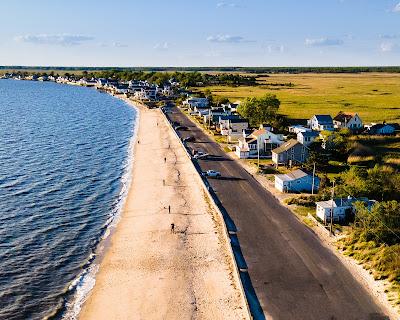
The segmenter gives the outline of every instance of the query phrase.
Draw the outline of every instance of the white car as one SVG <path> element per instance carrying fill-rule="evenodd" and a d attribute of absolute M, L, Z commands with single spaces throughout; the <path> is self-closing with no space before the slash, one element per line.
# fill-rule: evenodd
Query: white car
<path fill-rule="evenodd" d="M 195 159 L 203 159 L 207 158 L 209 154 L 201 152 L 196 153 L 193 157 Z"/>
<path fill-rule="evenodd" d="M 207 170 L 209 171 L 204 172 L 204 175 L 210 177 L 216 178 L 221 177 L 221 176 L 220 172 L 212 170 Z"/>

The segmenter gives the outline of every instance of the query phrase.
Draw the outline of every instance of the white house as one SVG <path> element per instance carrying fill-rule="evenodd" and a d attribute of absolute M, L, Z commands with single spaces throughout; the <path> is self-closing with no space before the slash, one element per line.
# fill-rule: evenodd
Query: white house
<path fill-rule="evenodd" d="M 267 155 L 267 156 L 271 155 L 272 150 L 277 147 L 284 143 L 284 138 L 282 134 L 278 134 L 273 132 L 271 128 L 268 129 L 264 128 L 259 128 L 261 129 L 255 130 L 248 135 L 243 134 L 238 140 L 238 144 L 235 150 L 236 155 L 240 158 L 248 158 L 259 154 L 263 156 Z"/>
<path fill-rule="evenodd" d="M 235 115 L 229 115 L 225 116 L 220 116 L 219 119 L 219 129 L 222 135 L 226 135 L 225 136 L 234 134 L 238 136 L 238 137 L 242 135 L 243 130 L 248 128 L 248 122 L 247 120 Z"/>
<path fill-rule="evenodd" d="M 356 113 L 339 112 L 338 115 L 335 116 L 333 120 L 334 124 L 334 127 L 338 129 L 346 128 L 354 131 L 359 130 L 363 127 L 363 123 L 361 119 L 357 113 Z"/>
<path fill-rule="evenodd" d="M 288 127 L 289 132 L 297 134 L 300 132 L 313 131 L 309 128 L 307 128 L 302 125 L 293 125 Z"/>
<path fill-rule="evenodd" d="M 205 108 L 208 107 L 209 103 L 208 99 L 206 98 L 191 97 L 182 103 L 184 104 L 182 105 L 187 106 L 194 111 L 195 107 Z"/>
<path fill-rule="evenodd" d="M 281 192 L 311 192 L 314 186 L 314 192 L 318 191 L 319 186 L 320 182 L 319 178 L 317 176 L 313 176 L 302 170 L 299 169 L 286 174 L 275 175 L 275 188 Z"/>
<path fill-rule="evenodd" d="M 350 197 L 346 198 L 340 198 L 332 200 L 316 202 L 316 214 L 325 224 L 331 221 L 331 213 L 333 209 L 333 222 L 341 222 L 345 221 L 355 213 L 355 208 L 354 206 L 357 201 L 364 202 L 367 206 L 367 207 L 371 208 L 375 202 L 366 198 L 354 198 Z"/>
<path fill-rule="evenodd" d="M 330 131 L 334 131 L 334 126 L 332 117 L 329 115 L 314 115 L 308 122 L 309 127 L 313 130 L 319 131 L 323 131 L 325 130 Z"/>
<path fill-rule="evenodd" d="M 302 144 L 306 146 L 308 146 L 314 142 L 315 140 L 319 135 L 319 133 L 314 131 L 306 131 L 302 132 L 298 132 L 297 135 L 297 140 Z"/>

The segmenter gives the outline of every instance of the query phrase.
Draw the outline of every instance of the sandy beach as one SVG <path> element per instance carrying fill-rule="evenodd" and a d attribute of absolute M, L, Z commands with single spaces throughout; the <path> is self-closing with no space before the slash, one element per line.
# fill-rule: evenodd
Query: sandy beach
<path fill-rule="evenodd" d="M 84 305 L 79 316 L 80 319 L 248 319 L 245 301 L 236 276 L 228 245 L 223 235 L 223 222 L 212 207 L 203 191 L 197 174 L 177 139 L 159 110 L 149 110 L 139 106 L 140 114 L 138 135 L 135 147 L 131 186 L 120 221 L 111 238 L 111 242 L 105 254 L 96 277 L 96 284 Z M 175 232 L 171 232 L 171 223 L 175 223 Z"/>

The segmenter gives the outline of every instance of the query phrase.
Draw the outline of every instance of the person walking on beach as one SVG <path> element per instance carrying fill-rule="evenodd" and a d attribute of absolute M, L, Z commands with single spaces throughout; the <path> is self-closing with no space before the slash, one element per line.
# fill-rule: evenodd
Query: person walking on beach
<path fill-rule="evenodd" d="M 166 164 L 166 157 L 164 157 L 164 161 Z"/>
<path fill-rule="evenodd" d="M 169 204 L 168 209 L 169 215 L 171 212 L 171 206 Z"/>
<path fill-rule="evenodd" d="M 175 232 L 174 228 L 175 230 L 175 224 L 173 223 L 171 223 L 171 233 L 175 233 Z"/>

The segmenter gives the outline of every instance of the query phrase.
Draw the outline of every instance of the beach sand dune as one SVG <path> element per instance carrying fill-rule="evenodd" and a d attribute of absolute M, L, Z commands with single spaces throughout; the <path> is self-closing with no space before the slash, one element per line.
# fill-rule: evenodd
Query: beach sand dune
<path fill-rule="evenodd" d="M 223 223 L 208 201 L 196 172 L 160 111 L 140 108 L 138 140 L 135 147 L 132 183 L 121 219 L 112 237 L 111 242 L 100 265 L 95 286 L 84 305 L 80 314 L 80 319 L 247 319 L 245 301 L 235 275 L 229 248 L 222 233 Z M 171 232 L 171 223 L 175 223 L 175 233 Z"/>

